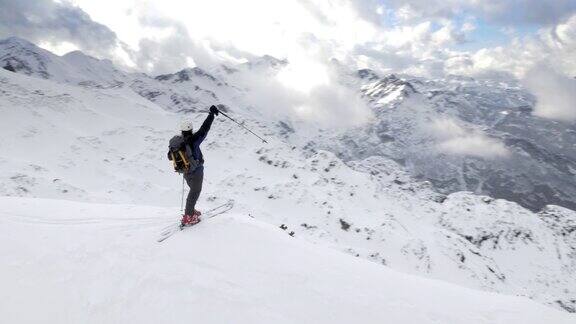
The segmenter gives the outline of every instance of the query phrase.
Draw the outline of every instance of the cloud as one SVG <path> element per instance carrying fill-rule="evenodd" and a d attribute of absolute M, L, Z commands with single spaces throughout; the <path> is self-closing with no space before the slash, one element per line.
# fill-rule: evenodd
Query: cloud
<path fill-rule="evenodd" d="M 438 149 L 442 152 L 457 155 L 463 155 L 487 158 L 506 157 L 509 153 L 504 144 L 494 139 L 477 134 L 474 135 L 446 140 L 438 145 Z"/>
<path fill-rule="evenodd" d="M 48 49 L 70 49 L 74 46 L 94 56 L 111 59 L 116 63 L 153 74 L 168 73 L 196 65 L 208 69 L 223 62 L 238 63 L 267 54 L 288 59 L 294 63 L 297 58 L 305 56 L 324 64 L 335 58 L 352 68 L 371 68 L 385 72 L 404 73 L 430 77 L 441 77 L 447 74 L 463 74 L 473 76 L 508 78 L 512 75 L 520 77 L 536 63 L 545 60 L 557 69 L 576 75 L 576 26 L 575 1 L 561 0 L 556 1 L 516 0 L 507 1 L 485 0 L 387 0 L 305 0 L 276 2 L 263 0 L 232 1 L 228 0 L 192 1 L 164 0 L 160 3 L 141 0 L 117 0 L 112 8 L 91 0 L 61 0 L 0 0 L 0 37 L 16 35 L 40 44 L 49 43 Z M 509 30 L 522 24 L 548 24 L 533 35 L 525 36 L 521 33 L 511 33 L 509 44 L 472 50 L 462 50 L 462 45 L 475 41 L 475 31 L 485 28 L 487 21 L 502 25 Z M 69 1 L 73 1 L 82 8 L 71 5 Z M 89 12 L 96 22 L 82 10 Z"/>
<path fill-rule="evenodd" d="M 450 52 L 445 60 L 445 69 L 448 73 L 487 77 L 501 77 L 508 73 L 508 78 L 512 77 L 521 78 L 534 66 L 540 64 L 545 64 L 559 71 L 563 71 L 570 76 L 576 75 L 576 61 L 572 58 L 576 57 L 576 13 L 561 24 L 541 28 L 536 34 L 520 37 L 514 35 L 509 45 L 480 49 L 474 52 Z"/>
<path fill-rule="evenodd" d="M 524 85 L 535 95 L 537 100 L 534 112 L 534 115 L 545 118 L 569 122 L 576 122 L 576 79 L 559 73 L 550 67 L 542 64 L 534 67 L 527 73 L 523 80 Z"/>
<path fill-rule="evenodd" d="M 433 121 L 430 127 L 430 130 L 435 137 L 441 140 L 451 139 L 457 137 L 462 137 L 466 135 L 466 130 L 452 119 L 437 119 Z"/>
<path fill-rule="evenodd" d="M 432 136 L 436 138 L 438 142 L 436 148 L 439 152 L 450 154 L 472 156 L 486 158 L 499 158 L 508 156 L 509 152 L 505 145 L 499 141 L 489 137 L 477 129 L 471 128 L 467 129 L 460 125 L 454 119 L 437 119 L 431 125 L 429 129 Z"/>
<path fill-rule="evenodd" d="M 375 39 L 383 14 L 380 10 L 380 0 L 353 1 L 349 0 L 318 0 L 281 1 L 253 0 L 240 1 L 220 0 L 204 1 L 194 0 L 188 1 L 164 0 L 160 3 L 141 0 L 118 0 L 113 10 L 90 0 L 73 0 L 102 22 L 118 32 L 126 43 L 130 44 L 136 52 L 143 48 L 151 54 L 144 53 L 135 59 L 137 64 L 141 69 L 155 73 L 164 72 L 172 66 L 179 66 L 175 69 L 185 68 L 190 61 L 202 66 L 209 56 L 218 59 L 231 60 L 236 62 L 265 55 L 292 58 L 299 55 L 316 55 L 317 47 L 310 39 L 316 39 L 324 50 L 329 48 L 328 60 L 333 57 L 343 61 L 347 59 L 355 45 Z M 158 53 L 163 53 L 165 48 L 168 52 L 162 57 L 152 57 Z"/>
<path fill-rule="evenodd" d="M 420 63 L 418 59 L 412 56 L 393 49 L 378 46 L 378 44 L 357 45 L 352 54 L 356 56 L 363 56 L 372 60 L 372 67 L 384 72 L 389 71 L 402 71 Z"/>
<path fill-rule="evenodd" d="M 384 17 L 384 8 L 381 2 L 377 0 L 357 0 L 355 1 L 351 1 L 351 7 L 355 10 L 359 17 L 368 21 L 378 26 L 382 25 Z"/>
<path fill-rule="evenodd" d="M 94 22 L 86 12 L 66 1 L 56 2 L 49 0 L 0 0 L 0 38 L 11 36 L 18 36 L 36 43 L 52 43 L 57 45 L 63 42 L 72 43 L 80 49 L 101 57 L 107 57 L 119 44 L 115 33 L 104 25 Z"/>
<path fill-rule="evenodd" d="M 544 61 L 558 69 L 576 75 L 576 23 L 576 1 L 557 1 L 523 0 L 502 1 L 490 0 L 485 1 L 467 0 L 420 0 L 398 1 L 385 1 L 388 15 L 392 17 L 392 24 L 380 29 L 373 41 L 356 45 L 356 53 L 368 58 L 361 61 L 369 67 L 386 71 L 402 72 L 432 77 L 440 77 L 446 74 L 460 74 L 486 78 L 520 78 L 535 64 Z M 508 29 L 528 25 L 541 28 L 537 32 L 528 34 L 516 33 L 508 34 L 510 42 L 499 46 L 490 46 L 471 51 L 458 50 L 459 46 L 475 39 L 468 36 L 488 23 L 499 24 Z"/>
<path fill-rule="evenodd" d="M 371 111 L 366 104 L 359 98 L 358 94 L 343 86 L 334 84 L 315 87 L 306 97 L 302 105 L 296 107 L 296 113 L 301 117 L 307 120 L 317 121 L 325 125 L 336 127 L 348 127 L 361 125 L 369 121 L 372 117 Z"/>
<path fill-rule="evenodd" d="M 443 46 L 451 44 L 461 44 L 467 41 L 465 31 L 471 31 L 470 27 L 467 23 L 462 26 L 460 31 L 452 22 L 446 22 L 441 28 L 436 31 L 432 33 L 432 40 L 435 44 L 439 46 Z"/>
<path fill-rule="evenodd" d="M 576 13 L 576 2 L 572 0 L 557 0 L 553 1 L 531 0 L 510 0 L 506 1 L 494 0 L 484 0 L 482 1 L 472 1 L 471 8 L 478 11 L 481 17 L 489 21 L 493 21 L 504 25 L 527 24 L 546 24 L 551 25 L 559 23 Z"/>
<path fill-rule="evenodd" d="M 264 0 L 247 0 L 248 4 L 225 0 L 183 2 L 176 0 L 164 0 L 162 4 L 128 0 L 121 0 L 112 8 L 91 1 L 75 0 L 76 3 L 95 15 L 97 20 L 119 30 L 131 48 L 125 50 L 136 69 L 152 74 L 171 73 L 186 67 L 199 66 L 208 70 L 222 63 L 237 63 L 267 54 L 290 58 L 290 66 L 274 77 L 245 74 L 240 84 L 253 89 L 255 93 L 246 104 L 255 105 L 265 113 L 279 113 L 292 118 L 320 123 L 325 126 L 345 127 L 364 122 L 371 116 L 370 111 L 356 93 L 340 85 L 331 70 L 330 61 L 336 55 L 346 59 L 355 44 L 369 40 L 378 27 L 380 14 L 376 12 L 378 1 L 372 0 L 363 3 L 346 0 L 326 1 L 271 2 Z M 118 63 L 115 51 L 119 42 L 117 35 L 104 25 L 94 21 L 83 10 L 67 1 L 59 2 L 47 0 L 0 0 L 2 32 L 11 35 L 17 35 L 35 42 L 50 42 L 55 47 L 65 48 L 64 43 L 70 43 L 92 55 L 102 54 Z"/>
<path fill-rule="evenodd" d="M 463 14 L 475 16 L 486 21 L 508 26 L 522 24 L 546 24 L 551 25 L 559 23 L 576 13 L 576 2 L 572 0 L 557 0 L 553 1 L 531 0 L 484 0 L 480 1 L 476 0 L 387 0 L 386 5 L 397 13 L 397 18 L 406 22 L 411 22 L 434 19 L 435 20 L 453 19 L 458 16 Z"/>
<path fill-rule="evenodd" d="M 132 57 L 138 67 L 142 70 L 149 73 L 154 74 L 172 73 L 186 67 L 197 66 L 201 66 L 207 68 L 215 65 L 218 59 L 214 51 L 210 48 L 198 42 L 191 38 L 185 25 L 175 20 L 163 16 L 146 14 L 139 16 L 139 20 L 142 26 L 152 28 L 161 31 L 164 35 L 159 37 L 149 36 L 141 39 L 138 43 L 139 47 L 138 51 L 134 51 Z"/>
<path fill-rule="evenodd" d="M 439 77 L 447 73 L 473 74 L 483 70 L 515 69 L 514 73 L 532 59 L 526 58 L 516 64 L 509 58 L 518 56 L 503 54 L 504 60 L 498 57 L 499 51 L 480 53 L 464 53 L 450 49 L 471 41 L 468 34 L 474 31 L 475 23 L 474 14 L 485 12 L 499 12 L 498 4 L 479 7 L 477 1 L 445 0 L 414 1 L 342 0 L 303 0 L 284 2 L 271 2 L 263 0 L 248 0 L 240 2 L 222 0 L 181 2 L 177 0 L 163 0 L 162 5 L 138 0 L 118 0 L 119 11 L 130 7 L 130 18 L 118 14 L 110 15 L 109 10 L 88 0 L 74 0 L 79 4 L 95 13 L 99 19 L 129 38 L 126 42 L 133 45 L 133 61 L 138 68 L 153 74 L 171 72 L 196 64 L 205 68 L 226 60 L 236 62 L 268 54 L 277 57 L 285 57 L 292 61 L 295 56 L 316 56 L 318 51 L 323 51 L 327 61 L 334 57 L 350 66 L 362 68 L 368 67 L 380 70 Z M 414 19 L 401 19 L 402 14 L 418 17 Z M 469 60 L 455 59 L 467 55 Z M 490 61 L 504 63 L 498 64 L 485 64 Z"/>
<path fill-rule="evenodd" d="M 436 19 L 451 19 L 460 11 L 464 5 L 464 1 L 456 0 L 388 0 L 385 5 L 397 13 L 396 17 L 402 21 L 407 22 L 415 22 L 423 20 Z"/>
<path fill-rule="evenodd" d="M 318 61 L 299 62 L 290 62 L 278 72 L 272 73 L 267 69 L 243 71 L 233 74 L 233 83 L 250 90 L 250 96 L 243 98 L 244 102 L 238 102 L 238 104 L 257 107 L 258 112 L 280 120 L 288 120 L 311 123 L 321 127 L 331 127 L 346 128 L 360 125 L 369 121 L 372 117 L 372 111 L 357 93 L 338 83 L 337 78 L 333 75 L 335 67 L 326 65 Z M 312 78 L 303 84 L 294 83 L 306 77 Z M 325 75 L 315 77 L 313 72 Z"/>

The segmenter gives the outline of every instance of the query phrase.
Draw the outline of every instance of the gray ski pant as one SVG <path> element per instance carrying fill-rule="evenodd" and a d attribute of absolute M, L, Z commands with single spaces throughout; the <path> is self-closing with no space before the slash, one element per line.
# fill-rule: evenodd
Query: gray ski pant
<path fill-rule="evenodd" d="M 190 173 L 185 173 L 184 177 L 187 183 L 190 188 L 187 198 L 186 202 L 185 213 L 187 215 L 192 215 L 197 201 L 200 195 L 202 189 L 203 179 L 203 167 L 199 167 L 198 169 Z"/>

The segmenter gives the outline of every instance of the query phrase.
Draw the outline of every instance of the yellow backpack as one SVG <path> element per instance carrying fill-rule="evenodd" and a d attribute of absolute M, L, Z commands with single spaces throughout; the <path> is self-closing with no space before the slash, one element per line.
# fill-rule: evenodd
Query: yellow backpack
<path fill-rule="evenodd" d="M 191 163 L 187 153 L 187 147 L 184 140 L 182 136 L 178 135 L 170 139 L 169 146 L 168 159 L 172 161 L 175 172 L 182 173 L 189 171 L 191 166 Z"/>

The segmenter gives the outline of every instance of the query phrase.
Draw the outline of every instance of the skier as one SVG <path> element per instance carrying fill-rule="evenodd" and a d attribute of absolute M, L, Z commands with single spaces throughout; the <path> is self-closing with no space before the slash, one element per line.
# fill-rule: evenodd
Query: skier
<path fill-rule="evenodd" d="M 206 137 L 214 119 L 219 114 L 219 110 L 212 104 L 209 114 L 197 132 L 193 133 L 193 127 L 192 122 L 188 120 L 184 120 L 181 125 L 181 130 L 182 136 L 174 137 L 183 142 L 184 150 L 187 160 L 188 167 L 184 170 L 183 175 L 190 189 L 186 201 L 185 212 L 181 220 L 181 226 L 190 226 L 196 224 L 201 221 L 199 217 L 201 213 L 194 208 L 202 189 L 204 170 L 203 166 L 204 162 L 203 155 L 200 149 L 200 145 Z M 174 157 L 169 153 L 169 159 L 173 160 Z"/>

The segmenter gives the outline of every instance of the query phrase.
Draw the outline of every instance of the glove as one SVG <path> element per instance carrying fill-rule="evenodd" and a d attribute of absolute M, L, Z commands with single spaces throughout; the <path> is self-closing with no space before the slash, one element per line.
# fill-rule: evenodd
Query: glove
<path fill-rule="evenodd" d="M 219 111 L 216 106 L 212 105 L 210 108 L 210 113 L 215 115 L 218 116 L 219 112 Z"/>

